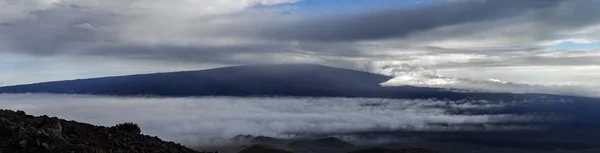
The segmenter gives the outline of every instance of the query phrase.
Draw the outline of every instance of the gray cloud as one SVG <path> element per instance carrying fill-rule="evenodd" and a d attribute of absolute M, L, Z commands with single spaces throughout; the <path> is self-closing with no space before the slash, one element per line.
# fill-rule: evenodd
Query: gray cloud
<path fill-rule="evenodd" d="M 531 11 L 543 11 L 557 6 L 564 1 L 556 0 L 532 0 L 528 1 L 516 0 L 491 0 L 487 1 L 454 2 L 409 9 L 392 10 L 363 15 L 334 17 L 319 19 L 311 19 L 292 22 L 277 26 L 268 26 L 257 34 L 272 38 L 292 40 L 325 41 L 348 41 L 371 40 L 390 38 L 403 37 L 419 32 L 422 32 L 442 27 L 456 25 L 478 22 L 490 21 L 518 16 Z"/>
<path fill-rule="evenodd" d="M 4 24 L 8 26 L 0 27 L 0 40 L 4 40 L 0 44 L 0 48 L 4 48 L 8 51 L 31 54 L 41 55 L 68 54 L 72 52 L 80 52 L 89 47 L 94 47 L 95 44 L 100 44 L 111 41 L 106 30 L 100 27 L 111 25 L 113 16 L 105 12 L 101 12 L 78 6 L 67 6 L 59 5 L 56 9 L 35 11 L 29 13 L 32 17 L 16 20 Z"/>

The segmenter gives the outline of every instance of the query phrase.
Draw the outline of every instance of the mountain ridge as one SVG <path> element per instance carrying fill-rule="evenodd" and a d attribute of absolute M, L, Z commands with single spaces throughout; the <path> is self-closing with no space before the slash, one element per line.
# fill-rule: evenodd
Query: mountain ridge
<path fill-rule="evenodd" d="M 319 65 L 303 64 L 279 64 L 277 65 L 251 65 L 227 67 L 203 70 L 141 74 L 121 76 L 115 76 L 95 78 L 45 82 L 29 84 L 0 87 L 0 93 L 60 93 L 114 95 L 130 95 L 141 94 L 139 95 L 180 96 L 219 95 L 214 88 L 223 88 L 221 95 L 239 95 L 245 92 L 251 95 L 259 95 L 260 93 L 252 93 L 252 88 L 263 88 L 266 86 L 275 86 L 280 89 L 284 85 L 289 86 L 296 82 L 295 87 L 323 89 L 323 87 L 329 87 L 338 85 L 379 87 L 379 84 L 392 78 L 388 76 L 353 70 L 336 68 Z M 107 84 L 118 85 L 121 83 L 131 83 L 131 81 L 138 84 L 134 86 L 142 86 L 158 88 L 167 88 L 172 89 L 180 87 L 189 90 L 200 90 L 196 87 L 202 86 L 215 87 L 211 90 L 215 93 L 206 93 L 207 90 L 198 91 L 194 93 L 164 93 L 144 90 L 132 93 L 125 93 L 112 91 L 102 90 L 90 91 L 89 87 L 104 88 L 108 88 Z M 339 76 L 332 73 L 342 75 L 350 75 L 355 76 L 351 79 L 364 78 L 360 80 L 354 80 L 335 78 Z M 196 89 L 192 89 L 186 84 L 195 82 Z M 167 86 L 166 81 L 174 81 L 175 86 Z M 262 92 L 266 95 L 272 95 L 268 92 L 277 92 L 272 90 Z M 318 87 L 310 87 L 306 85 L 316 85 L 313 83 L 318 83 Z M 235 87 L 237 83 L 246 88 Z M 163 87 L 157 87 L 156 84 L 161 84 L 162 80 Z M 230 91 L 228 94 L 225 89 Z M 279 83 L 279 85 L 273 83 Z"/>
<path fill-rule="evenodd" d="M 341 69 L 349 71 L 364 73 L 367 73 L 377 75 L 385 76 L 392 80 L 393 76 L 389 76 L 381 74 L 373 73 L 365 71 L 360 71 L 358 70 L 341 68 L 322 65 L 316 64 L 255 64 L 253 65 L 241 65 L 221 67 L 211 68 L 207 69 L 189 70 L 180 71 L 164 72 L 145 73 L 137 74 L 118 75 L 110 76 L 95 77 L 76 79 L 56 80 L 39 82 L 29 83 L 10 85 L 2 86 L 0 83 L 0 88 L 20 86 L 29 85 L 35 85 L 40 84 L 57 82 L 72 81 L 84 80 L 97 79 L 111 78 L 122 77 L 129 77 L 149 75 L 170 74 L 184 73 L 204 71 L 209 71 L 222 70 L 236 68 L 256 67 L 271 66 L 300 66 L 319 67 L 328 68 Z"/>
<path fill-rule="evenodd" d="M 304 97 L 351 97 L 374 98 L 412 99 L 446 99 L 451 100 L 476 99 L 510 101 L 544 97 L 551 97 L 555 99 L 571 99 L 596 100 L 592 98 L 588 98 L 543 94 L 480 93 L 470 93 L 449 91 L 444 89 L 408 86 L 383 86 L 379 84 L 394 78 L 390 76 L 354 70 L 310 64 L 273 64 L 269 65 L 249 65 L 225 67 L 203 70 L 155 73 L 70 80 L 46 82 L 30 84 L 0 87 L 0 93 L 38 93 L 71 94 L 107 95 L 116 96 L 154 96 L 175 97 L 208 96 L 266 97 L 275 96 Z"/>

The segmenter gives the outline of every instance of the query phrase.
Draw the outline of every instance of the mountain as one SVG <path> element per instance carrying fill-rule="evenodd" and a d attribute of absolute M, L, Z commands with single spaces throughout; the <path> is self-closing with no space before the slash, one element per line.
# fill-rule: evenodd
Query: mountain
<path fill-rule="evenodd" d="M 205 70 L 134 75 L 50 82 L 2 87 L 0 89 L 0 93 L 43 93 L 76 94 L 110 95 L 123 96 L 149 95 L 158 96 L 283 96 L 337 97 L 403 98 L 415 99 L 420 98 L 431 98 L 457 100 L 466 99 L 483 99 L 510 100 L 529 99 L 535 97 L 573 98 L 574 97 L 538 94 L 476 93 L 453 92 L 441 89 L 408 86 L 392 87 L 384 87 L 379 84 L 389 80 L 393 77 L 353 70 L 306 64 L 278 64 L 276 65 L 257 65 L 237 66 Z"/>
<path fill-rule="evenodd" d="M 293 64 L 283 65 L 260 65 L 238 66 L 206 70 L 150 74 L 98 78 L 51 82 L 22 85 L 0 88 L 0 93 L 53 93 L 76 94 L 123 95 L 146 95 L 169 96 L 216 96 L 220 95 L 233 96 L 269 96 L 273 95 L 290 96 L 353 96 L 374 88 L 379 88 L 379 83 L 389 80 L 392 77 L 363 72 L 315 65 Z"/>

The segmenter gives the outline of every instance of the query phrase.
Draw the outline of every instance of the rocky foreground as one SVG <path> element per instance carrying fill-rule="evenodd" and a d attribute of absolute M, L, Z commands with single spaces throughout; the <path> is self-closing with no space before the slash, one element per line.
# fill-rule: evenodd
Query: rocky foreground
<path fill-rule="evenodd" d="M 187 148 L 177 143 L 163 141 L 159 138 L 140 134 L 140 129 L 134 123 L 122 124 L 111 127 L 104 127 L 64 120 L 53 117 L 44 116 L 36 117 L 28 115 L 21 111 L 0 110 L 0 153 L 105 153 L 182 153 L 195 153 L 196 151 Z"/>
<path fill-rule="evenodd" d="M 140 128 L 135 123 L 129 123 L 119 124 L 112 127 L 105 127 L 65 120 L 54 117 L 42 116 L 38 117 L 26 114 L 22 111 L 0 110 L 0 153 L 219 153 L 217 152 L 199 152 L 185 147 L 177 143 L 164 141 L 156 137 L 141 134 Z M 285 141 L 272 138 L 246 136 L 245 139 L 251 139 L 249 143 L 252 144 L 242 148 L 240 153 L 291 153 L 307 149 L 322 148 L 342 148 L 353 147 L 352 144 L 347 143 L 335 138 L 328 138 L 311 141 L 299 141 L 288 144 L 286 144 L 288 148 L 297 148 L 292 151 L 271 146 L 271 144 L 279 144 Z M 396 150 L 379 148 L 381 149 L 370 149 L 354 151 L 351 153 L 438 153 L 427 149 L 406 149 Z"/>

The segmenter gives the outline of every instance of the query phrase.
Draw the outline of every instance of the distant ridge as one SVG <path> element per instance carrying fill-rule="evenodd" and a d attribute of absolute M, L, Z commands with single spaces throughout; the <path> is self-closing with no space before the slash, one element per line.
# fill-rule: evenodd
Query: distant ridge
<path fill-rule="evenodd" d="M 163 73 L 133 75 L 48 82 L 4 87 L 0 87 L 0 93 L 43 93 L 66 94 L 81 94 L 127 96 L 136 96 L 143 95 L 177 97 L 192 96 L 285 96 L 308 97 L 353 97 L 426 99 L 430 98 L 455 100 L 472 99 L 516 100 L 542 96 L 560 98 L 572 98 L 574 97 L 538 94 L 477 93 L 467 93 L 455 92 L 433 88 L 405 86 L 395 87 L 383 87 L 379 84 L 389 80 L 393 77 L 383 75 L 353 70 L 310 64 L 276 64 L 272 65 L 256 65 L 236 66 L 204 70 Z"/>

